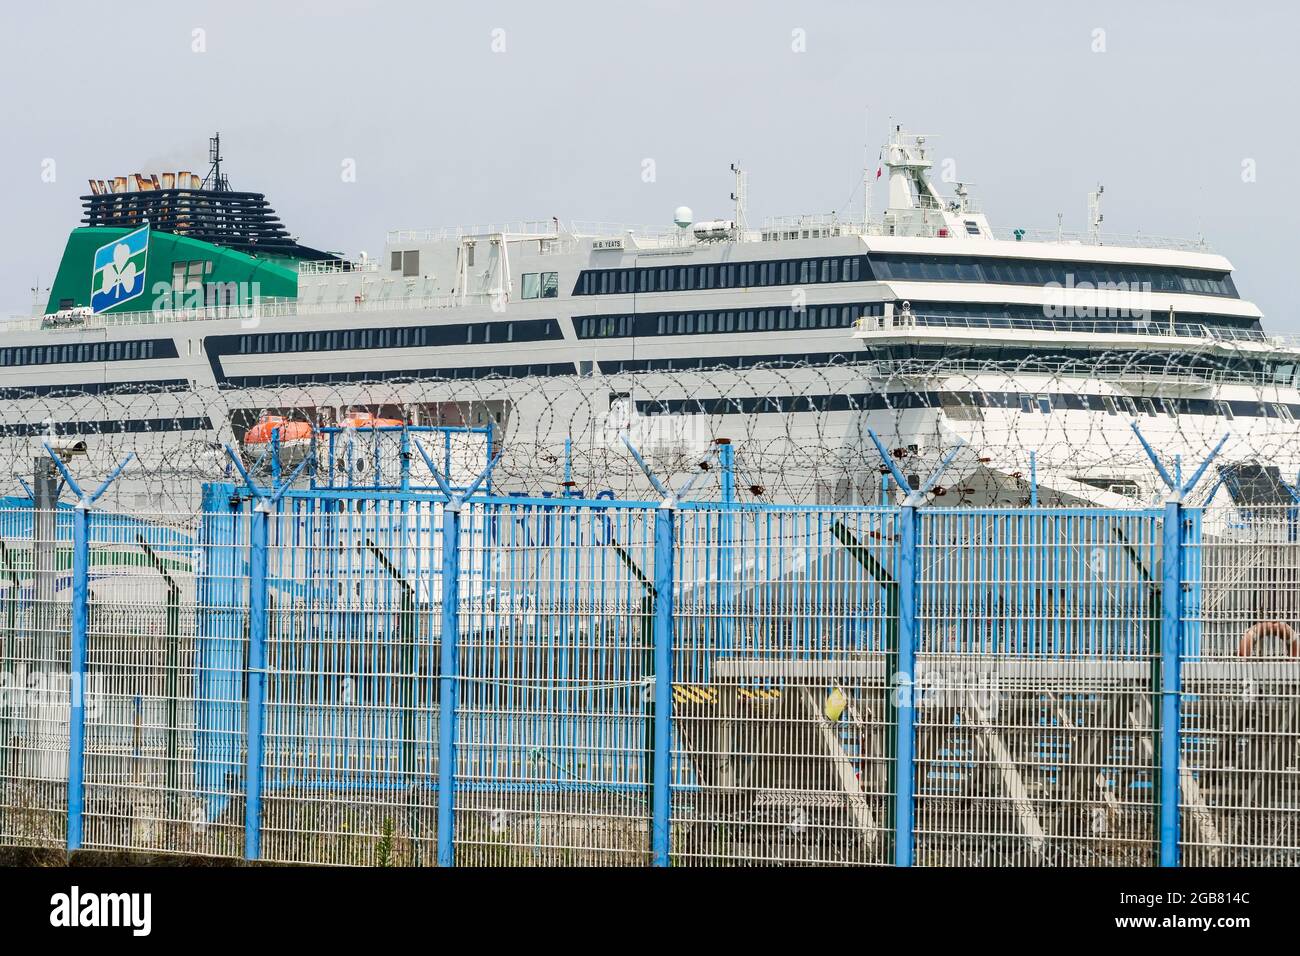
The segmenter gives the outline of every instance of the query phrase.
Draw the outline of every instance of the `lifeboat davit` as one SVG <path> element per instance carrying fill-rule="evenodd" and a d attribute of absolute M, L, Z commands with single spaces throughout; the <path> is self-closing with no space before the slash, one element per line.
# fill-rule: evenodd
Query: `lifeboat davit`
<path fill-rule="evenodd" d="M 292 420 L 284 416 L 267 413 L 263 413 L 256 424 L 250 427 L 244 436 L 242 445 L 246 458 L 255 462 L 272 444 L 274 436 L 278 429 L 278 455 L 282 467 L 295 465 L 310 452 L 313 442 L 313 428 L 309 423 L 299 420 Z"/>
<path fill-rule="evenodd" d="M 340 427 L 356 429 L 391 427 L 402 427 L 406 423 L 399 419 L 380 418 L 369 412 L 359 411 L 351 413 L 340 422 Z"/>

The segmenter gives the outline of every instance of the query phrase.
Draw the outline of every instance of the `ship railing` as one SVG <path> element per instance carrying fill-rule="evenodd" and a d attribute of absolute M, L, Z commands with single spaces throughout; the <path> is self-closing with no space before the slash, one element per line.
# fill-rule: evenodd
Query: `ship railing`
<path fill-rule="evenodd" d="M 896 311 L 892 316 L 866 316 L 855 321 L 854 326 L 858 331 L 867 332 L 925 328 L 1023 332 L 1076 333 L 1121 335 L 1144 335 L 1168 337 L 1212 338 L 1210 329 L 1201 323 L 1176 323 L 1147 318 L 1057 318 L 1046 316 L 1039 318 L 933 315 Z"/>
<path fill-rule="evenodd" d="M 864 234 L 863 221 L 842 218 L 833 213 L 769 217 L 764 220 L 758 237 L 765 241 L 785 241 L 801 239 L 817 239 L 859 235 Z"/>
<path fill-rule="evenodd" d="M 521 235 L 533 237 L 552 237 L 558 235 L 557 220 L 516 220 L 497 223 L 462 225 L 433 229 L 412 229 L 388 231 L 385 242 L 392 244 L 415 242 L 434 242 L 456 240 L 463 238 L 498 235 Z"/>
<path fill-rule="evenodd" d="M 293 314 L 294 299 L 278 298 L 262 298 L 255 303 L 173 309 L 158 309 L 104 313 L 81 316 L 69 319 L 53 314 L 14 320 L 4 323 L 2 330 L 12 332 L 39 331 L 79 331 L 131 326 L 197 321 L 207 321 L 237 319 L 243 320 Z"/>
<path fill-rule="evenodd" d="M 1221 342 L 1235 344 L 1241 344 L 1290 349 L 1300 348 L 1300 336 L 1292 334 L 1280 335 L 1268 334 L 1258 330 L 1223 328 L 1216 328 L 1210 329 L 1215 338 Z"/>
<path fill-rule="evenodd" d="M 892 332 L 902 329 L 926 328 L 1020 332 L 1079 333 L 1105 335 L 1135 335 L 1206 340 L 1223 344 L 1242 344 L 1281 348 L 1300 348 L 1300 336 L 1269 335 L 1260 330 L 1212 326 L 1201 323 L 1171 322 L 1159 316 L 1124 318 L 1057 318 L 1048 316 L 1029 318 L 1011 317 L 931 315 L 897 311 L 891 316 L 866 316 L 855 321 L 854 328 L 859 333 Z"/>
<path fill-rule="evenodd" d="M 1159 249 L 1208 253 L 1212 250 L 1205 237 L 1190 238 L 1139 234 L 1094 234 L 1046 228 L 1007 228 L 993 228 L 994 239 L 1024 242 Z M 807 215 L 769 217 L 763 221 L 759 237 L 766 241 L 821 238 L 844 235 L 863 235 L 873 237 L 888 237 L 896 234 L 882 217 L 866 221 L 840 217 L 834 214 L 812 214 Z M 934 222 L 930 238 L 970 239 L 964 231 L 954 231 L 944 222 Z M 981 213 L 979 205 L 968 200 L 965 210 L 953 211 L 956 216 Z M 928 204 L 924 208 L 934 212 L 933 204 Z"/>
<path fill-rule="evenodd" d="M 494 293 L 378 297 L 355 294 L 352 299 L 311 302 L 289 297 L 266 297 L 244 304 L 173 309 L 159 309 L 92 315 L 70 320 L 60 319 L 53 315 L 13 319 L 0 325 L 0 331 L 11 332 L 55 331 L 81 331 L 120 327 L 185 322 L 235 320 L 257 323 L 260 319 L 309 315 L 343 315 L 356 312 L 371 312 L 448 309 L 474 305 L 491 305 L 495 297 Z"/>
<path fill-rule="evenodd" d="M 679 228 L 672 224 L 659 225 L 629 224 L 604 221 L 574 220 L 569 225 L 569 231 L 576 236 L 619 238 L 630 234 L 637 238 L 676 237 L 680 232 Z"/>
<path fill-rule="evenodd" d="M 346 273 L 375 273 L 379 271 L 380 265 L 378 261 L 368 259 L 364 260 L 332 259 L 333 260 L 298 261 L 298 274 L 303 275 L 322 275 Z"/>
<path fill-rule="evenodd" d="M 982 359 L 946 358 L 922 363 L 915 360 L 881 360 L 868 363 L 868 374 L 875 378 L 915 382 L 932 382 L 963 375 L 974 381 L 984 381 L 989 376 L 1007 376 L 1017 380 L 1026 375 L 1047 378 L 1094 379 L 1148 386 L 1212 387 L 1227 384 L 1288 388 L 1298 387 L 1295 374 L 1276 375 L 1253 370 L 1228 367 L 1192 368 L 1157 362 L 1129 362 L 1123 361 L 1093 362 L 1048 356 L 1036 357 L 998 363 Z"/>
<path fill-rule="evenodd" d="M 1140 234 L 1118 234 L 1082 232 L 1040 228 L 1025 229 L 1006 227 L 993 229 L 994 237 L 1003 240 L 1080 245 L 1162 249 L 1181 251 L 1204 252 L 1212 251 L 1208 241 L 1203 237 L 1187 238 Z"/>
<path fill-rule="evenodd" d="M 685 232 L 687 245 L 693 241 L 689 229 L 683 231 L 671 224 L 632 224 L 603 221 L 575 220 L 564 223 L 557 220 L 515 220 L 499 223 L 452 226 L 438 229 L 410 229 L 389 231 L 385 239 L 390 244 L 449 241 L 470 237 L 502 234 L 532 237 L 558 236 L 565 233 L 576 236 L 603 238 L 624 238 L 630 235 L 643 246 L 654 247 L 681 243 Z M 1190 238 L 1138 233 L 1131 234 L 1082 232 L 1048 228 L 997 227 L 992 230 L 995 239 L 1023 242 L 1121 247 L 1209 253 L 1214 250 L 1204 236 Z M 760 228 L 745 232 L 744 241 L 758 241 L 852 235 L 889 236 L 894 234 L 883 217 L 861 220 L 829 213 L 767 217 Z M 948 230 L 946 223 L 934 223 L 934 236 L 939 237 L 942 228 L 954 239 L 969 239 L 964 232 Z M 980 213 L 980 205 L 969 199 L 965 209 L 953 213 L 957 215 Z M 934 211 L 940 208 L 927 197 L 925 208 Z"/>

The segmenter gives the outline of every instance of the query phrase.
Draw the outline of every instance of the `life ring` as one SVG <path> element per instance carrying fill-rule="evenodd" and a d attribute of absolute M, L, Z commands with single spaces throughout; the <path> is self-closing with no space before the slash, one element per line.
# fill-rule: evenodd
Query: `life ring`
<path fill-rule="evenodd" d="M 1288 656 L 1293 658 L 1300 657 L 1300 637 L 1292 626 L 1284 622 L 1274 620 L 1257 622 L 1244 632 L 1238 647 L 1238 657 L 1254 657 L 1256 644 L 1264 638 L 1276 636 L 1285 642 Z"/>

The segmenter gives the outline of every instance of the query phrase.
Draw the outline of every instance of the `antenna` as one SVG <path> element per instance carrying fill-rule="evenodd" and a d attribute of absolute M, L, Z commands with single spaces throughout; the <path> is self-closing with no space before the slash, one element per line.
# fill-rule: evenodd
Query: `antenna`
<path fill-rule="evenodd" d="M 220 148 L 220 135 L 218 131 L 209 141 L 209 152 L 210 168 L 208 173 L 201 184 L 202 188 L 217 191 L 229 191 L 228 179 L 221 173 L 221 164 L 223 160 Z"/>
<path fill-rule="evenodd" d="M 730 168 L 734 175 L 734 189 L 730 197 L 735 203 L 734 226 L 734 238 L 738 241 L 743 241 L 747 230 L 746 214 L 747 200 L 747 174 L 743 171 L 738 163 L 732 163 Z"/>
<path fill-rule="evenodd" d="M 864 110 L 864 145 L 863 168 L 863 206 L 864 210 L 863 231 L 864 236 L 868 234 L 870 217 L 871 191 L 872 182 L 869 161 L 870 131 L 868 111 Z"/>
<path fill-rule="evenodd" d="M 1104 186 L 1099 184 L 1096 191 L 1090 193 L 1088 198 L 1089 216 L 1089 235 L 1091 243 L 1097 245 L 1101 244 L 1100 235 L 1101 225 L 1104 218 L 1101 211 L 1101 197 L 1104 192 Z"/>

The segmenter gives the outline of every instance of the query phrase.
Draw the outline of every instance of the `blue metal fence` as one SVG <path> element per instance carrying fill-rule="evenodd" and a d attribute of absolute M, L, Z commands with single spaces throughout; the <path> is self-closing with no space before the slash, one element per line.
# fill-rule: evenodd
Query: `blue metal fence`
<path fill-rule="evenodd" d="M 470 480 L 455 490 L 207 486 L 201 516 L 111 516 L 84 507 L 42 541 L 30 502 L 2 512 L 3 672 L 51 660 L 35 633 L 70 633 L 61 646 L 72 707 L 34 712 L 8 694 L 0 723 L 0 839 L 205 853 L 284 861 L 461 865 L 829 863 L 924 865 L 963 863 L 1178 865 L 1181 853 L 1234 863 L 1300 858 L 1299 663 L 1285 641 L 1243 657 L 1236 636 L 1286 614 L 1243 607 L 1264 582 L 1233 570 L 1253 566 L 1288 593 L 1294 534 L 1241 528 L 1175 502 L 1162 509 L 1100 510 L 762 506 L 475 495 Z M 38 602 L 42 550 L 72 575 Z M 35 728 L 63 727 L 61 757 Z M 66 835 L 47 825 L 52 811 L 66 818 Z M 48 787 L 63 787 L 67 799 L 51 807 Z M 1246 802 L 1251 768 L 1264 782 Z"/>

